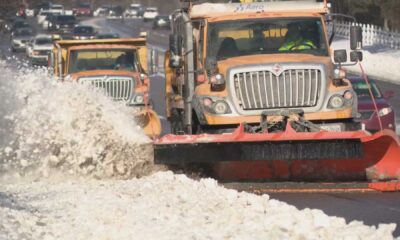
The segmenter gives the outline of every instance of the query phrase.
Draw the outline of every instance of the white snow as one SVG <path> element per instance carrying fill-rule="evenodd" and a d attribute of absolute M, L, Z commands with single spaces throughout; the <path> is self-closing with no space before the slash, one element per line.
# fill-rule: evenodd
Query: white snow
<path fill-rule="evenodd" d="M 152 164 L 150 142 L 133 122 L 131 109 L 109 100 L 100 93 L 72 83 L 56 83 L 45 70 L 13 69 L 0 61 L 0 84 L 9 96 L 12 107 L 6 108 L 3 113 L 13 117 L 13 126 L 5 131 L 12 135 L 0 149 L 7 150 L 8 155 L 0 154 L 0 239 L 14 240 L 21 239 L 119 239 L 281 239 L 393 239 L 394 224 L 384 224 L 377 226 L 367 226 L 360 222 L 346 223 L 343 218 L 330 217 L 319 210 L 307 209 L 301 210 L 280 201 L 269 199 L 268 195 L 256 195 L 223 188 L 213 179 L 193 180 L 184 175 L 175 174 Z M 0 89 L 0 96 L 6 93 Z"/>
<path fill-rule="evenodd" d="M 294 207 L 278 201 L 269 199 L 268 195 L 258 196 L 246 193 L 240 193 L 220 187 L 215 181 L 210 179 L 192 180 L 183 175 L 177 175 L 170 172 L 161 172 L 140 179 L 107 181 L 101 180 L 65 180 L 61 182 L 45 181 L 31 183 L 6 185 L 0 198 L 2 203 L 0 214 L 6 217 L 0 219 L 0 240 L 2 235 L 7 239 L 17 239 L 21 236 L 31 239 L 194 239 L 362 239 L 392 239 L 391 234 L 396 225 L 382 225 L 377 228 L 365 226 L 360 222 L 346 223 L 343 218 L 329 217 L 319 210 L 307 209 L 300 211 Z"/>

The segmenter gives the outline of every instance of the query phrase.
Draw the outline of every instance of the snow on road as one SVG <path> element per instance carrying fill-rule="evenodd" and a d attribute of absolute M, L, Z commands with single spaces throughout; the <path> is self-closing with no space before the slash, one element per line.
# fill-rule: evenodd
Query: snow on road
<path fill-rule="evenodd" d="M 5 62 L 0 62 L 0 96 L 7 96 L 12 99 L 6 103 L 13 106 L 0 109 L 2 120 L 11 122 L 11 128 L 4 130 L 9 133 L 4 145 L 0 147 L 0 239 L 139 239 L 393 239 L 394 224 L 384 224 L 377 226 L 367 226 L 360 222 L 347 223 L 341 218 L 327 216 L 319 210 L 305 209 L 301 211 L 290 205 L 271 199 L 266 195 L 261 196 L 225 189 L 212 179 L 194 180 L 186 176 L 172 173 L 152 164 L 149 141 L 140 131 L 134 123 L 131 110 L 120 104 L 110 101 L 100 93 L 73 83 L 57 83 L 47 75 L 46 70 L 12 69 Z"/>

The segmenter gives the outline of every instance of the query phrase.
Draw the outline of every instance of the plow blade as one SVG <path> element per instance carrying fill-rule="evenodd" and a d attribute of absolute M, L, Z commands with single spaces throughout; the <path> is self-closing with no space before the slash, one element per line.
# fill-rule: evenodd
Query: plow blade
<path fill-rule="evenodd" d="M 230 134 L 173 135 L 168 135 L 155 141 L 154 152 L 155 163 L 180 166 L 194 164 L 206 165 L 210 170 L 210 175 L 223 182 L 315 182 L 340 182 L 347 183 L 354 182 L 363 183 L 346 185 L 362 189 L 367 188 L 382 191 L 395 191 L 400 190 L 400 147 L 396 135 L 391 130 L 385 130 L 372 135 L 363 131 L 347 132 L 295 132 L 289 125 L 284 133 L 260 133 L 254 134 L 245 132 L 242 124 L 236 131 Z M 310 188 L 308 184 L 304 189 Z M 274 185 L 274 189 L 279 189 Z"/>

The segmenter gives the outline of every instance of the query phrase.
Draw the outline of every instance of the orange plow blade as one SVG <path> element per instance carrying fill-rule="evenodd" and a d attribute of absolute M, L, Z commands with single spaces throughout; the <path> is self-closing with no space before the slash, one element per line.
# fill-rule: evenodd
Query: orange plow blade
<path fill-rule="evenodd" d="M 256 182 L 269 183 L 281 182 L 298 183 L 302 182 L 315 183 L 321 183 L 317 189 L 314 185 L 306 184 L 301 188 L 305 191 L 328 189 L 348 189 L 352 188 L 361 190 L 394 191 L 400 191 L 400 148 L 398 139 L 394 132 L 385 130 L 372 135 L 364 131 L 344 132 L 295 132 L 289 125 L 284 132 L 276 133 L 246 133 L 242 124 L 235 132 L 228 134 L 174 135 L 168 135 L 155 141 L 154 152 L 155 162 L 160 164 L 175 165 L 201 164 L 209 167 L 211 176 L 223 182 Z M 287 189 L 293 189 L 293 184 L 289 184 Z M 273 185 L 275 190 L 281 190 L 277 185 Z M 336 184 L 329 183 L 343 183 L 340 187 Z"/>

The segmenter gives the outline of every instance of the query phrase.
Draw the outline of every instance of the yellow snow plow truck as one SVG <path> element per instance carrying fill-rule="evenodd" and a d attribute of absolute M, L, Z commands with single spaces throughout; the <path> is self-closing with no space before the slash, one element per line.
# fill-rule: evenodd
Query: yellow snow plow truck
<path fill-rule="evenodd" d="M 147 72 L 147 50 L 145 38 L 128 38 L 126 39 L 105 39 L 83 40 L 63 40 L 55 42 L 53 52 L 50 57 L 50 64 L 54 70 L 54 74 L 62 81 L 75 81 L 82 84 L 87 84 L 94 87 L 102 89 L 106 95 L 117 101 L 124 101 L 127 105 L 135 108 L 135 118 L 148 136 L 158 136 L 161 132 L 161 125 L 158 117 L 149 104 L 149 97 L 150 83 Z"/>
<path fill-rule="evenodd" d="M 372 189 L 391 191 L 400 190 L 400 151 L 397 137 L 394 132 L 386 130 L 373 134 L 361 130 L 360 123 L 355 120 L 357 115 L 357 97 L 341 66 L 348 64 L 359 64 L 362 58 L 362 32 L 360 27 L 350 26 L 350 62 L 346 50 L 332 50 L 330 46 L 332 39 L 329 35 L 327 23 L 330 18 L 327 1 L 270 1 L 247 3 L 196 4 L 190 1 L 188 6 L 176 11 L 171 17 L 172 33 L 170 37 L 170 48 L 165 57 L 167 115 L 173 132 L 155 141 L 155 162 L 177 166 L 194 166 L 199 165 L 211 175 L 223 181 L 290 182 L 335 182 L 336 184 L 319 185 L 318 188 L 330 187 L 343 188 Z"/>

